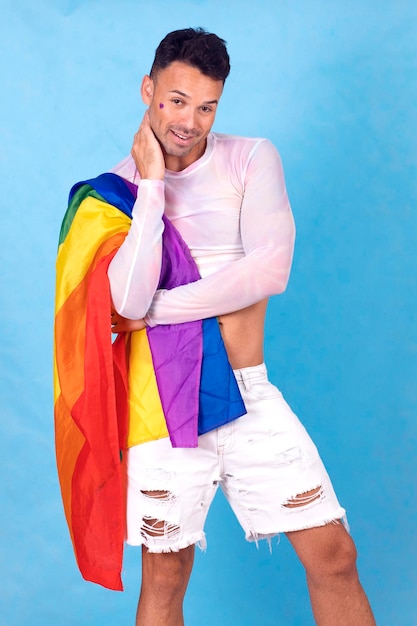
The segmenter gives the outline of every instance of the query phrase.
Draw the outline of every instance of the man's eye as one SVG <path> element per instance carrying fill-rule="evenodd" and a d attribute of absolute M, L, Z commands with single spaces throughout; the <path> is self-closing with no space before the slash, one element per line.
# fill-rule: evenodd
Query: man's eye
<path fill-rule="evenodd" d="M 172 101 L 173 103 L 178 105 L 182 104 L 182 100 L 177 98 L 176 98 L 172 99 Z"/>
<path fill-rule="evenodd" d="M 208 106 L 202 106 L 201 109 L 204 113 L 208 113 L 212 111 L 212 108 Z"/>

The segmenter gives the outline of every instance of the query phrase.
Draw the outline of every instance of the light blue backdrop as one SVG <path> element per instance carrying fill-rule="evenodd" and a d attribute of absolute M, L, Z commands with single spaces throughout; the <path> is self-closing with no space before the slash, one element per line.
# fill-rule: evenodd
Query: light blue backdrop
<path fill-rule="evenodd" d="M 140 79 L 149 69 L 157 43 L 170 29 L 202 25 L 226 38 L 233 63 L 215 127 L 217 131 L 269 137 L 281 151 L 298 231 L 295 263 L 287 293 L 271 302 L 267 333 L 267 356 L 270 372 L 315 439 L 328 466 L 341 501 L 347 508 L 358 548 L 361 573 L 380 626 L 412 626 L 417 624 L 416 456 L 417 362 L 416 308 L 417 174 L 417 10 L 415 0 L 260 0 L 226 1 L 54 0 L 1 0 L 0 41 L 1 234 L 1 399 L 0 446 L 1 557 L 0 622 L 2 626 L 122 626 L 132 624 L 140 578 L 139 551 L 127 549 L 124 576 L 126 593 L 115 594 L 83 581 L 76 568 L 62 510 L 55 468 L 52 423 L 51 357 L 55 252 L 59 228 L 71 184 L 109 168 L 126 154 L 144 109 L 139 98 Z M 230 511 L 219 496 L 208 519 L 208 554 L 198 556 L 185 607 L 187 626 L 229 625 L 254 626 L 313 624 L 301 569 L 284 538 L 270 556 L 266 546 L 247 545 Z"/>

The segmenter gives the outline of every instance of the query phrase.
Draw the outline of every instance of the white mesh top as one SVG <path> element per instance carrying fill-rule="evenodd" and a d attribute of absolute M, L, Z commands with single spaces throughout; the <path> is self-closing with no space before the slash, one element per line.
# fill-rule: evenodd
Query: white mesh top
<path fill-rule="evenodd" d="M 180 323 L 234 312 L 286 289 L 292 260 L 295 230 L 293 219 L 287 195 L 281 161 L 277 151 L 271 142 L 265 139 L 252 139 L 214 133 L 209 133 L 206 150 L 202 157 L 180 172 L 166 171 L 164 180 L 140 180 L 133 158 L 129 156 L 114 168 L 113 172 L 138 185 L 137 199 L 134 206 L 132 224 L 126 239 L 110 264 L 108 273 L 114 306 L 122 316 L 132 319 L 145 318 L 149 325 Z M 161 264 L 161 239 L 164 226 L 161 218 L 164 213 L 181 234 L 198 266 L 202 278 L 195 282 L 168 290 L 157 290 Z"/>

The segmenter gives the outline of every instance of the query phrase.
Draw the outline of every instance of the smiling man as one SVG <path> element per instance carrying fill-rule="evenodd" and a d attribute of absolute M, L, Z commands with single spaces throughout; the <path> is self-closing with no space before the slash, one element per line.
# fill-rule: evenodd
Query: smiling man
<path fill-rule="evenodd" d="M 211 131 L 230 65 L 224 40 L 199 28 L 170 32 L 158 46 L 151 72 L 142 81 L 141 94 L 147 109 L 133 143 L 131 154 L 113 170 L 134 192 L 130 227 L 107 269 L 113 307 L 112 332 L 130 336 L 130 355 L 143 338 L 162 337 L 158 352 L 150 345 L 162 404 L 172 381 L 158 379 L 165 360 L 174 360 L 175 393 L 169 396 L 173 403 L 187 379 L 195 378 L 201 387 L 198 425 L 178 443 L 176 428 L 162 428 L 148 437 L 149 423 L 144 424 L 145 435 L 138 435 L 138 418 L 131 399 L 127 450 L 127 543 L 142 546 L 142 585 L 136 620 L 137 626 L 180 626 L 183 622 L 182 605 L 193 563 L 195 545 L 205 546 L 204 522 L 218 486 L 223 490 L 249 541 L 268 539 L 285 532 L 305 568 L 316 623 L 322 626 L 367 626 L 376 623 L 356 571 L 356 550 L 344 523 L 345 511 L 340 505 L 316 448 L 278 389 L 268 381 L 263 352 L 266 299 L 285 290 L 291 266 L 294 240 L 294 226 L 279 155 L 269 140 L 218 134 Z M 205 345 L 186 354 L 188 359 L 198 358 L 190 370 L 181 358 L 180 339 L 190 324 L 204 332 L 213 323 L 226 354 L 232 378 L 227 384 L 226 403 L 243 408 L 206 416 L 203 409 L 206 383 L 220 388 L 227 373 L 217 378 L 217 364 L 206 377 L 208 357 Z M 197 272 L 182 281 L 176 258 L 178 249 Z M 130 368 L 129 386 L 148 376 L 140 364 L 138 369 Z M 172 234 L 179 243 L 168 264 L 164 261 Z M 180 410 L 182 420 L 191 423 L 185 410 Z M 138 404 L 145 404 L 147 396 L 141 394 Z M 160 278 L 168 274 L 168 282 L 162 284 Z"/>
<path fill-rule="evenodd" d="M 207 137 L 213 124 L 217 107 L 223 88 L 223 82 L 219 80 L 213 80 L 204 75 L 196 67 L 188 66 L 184 69 L 184 63 L 175 61 L 165 68 L 158 81 L 157 74 L 153 73 L 154 79 L 148 76 L 144 77 L 142 85 L 142 94 L 144 102 L 149 106 L 149 119 L 150 125 L 163 150 L 166 168 L 173 171 L 179 171 L 184 169 L 202 156 L 205 150 Z"/>

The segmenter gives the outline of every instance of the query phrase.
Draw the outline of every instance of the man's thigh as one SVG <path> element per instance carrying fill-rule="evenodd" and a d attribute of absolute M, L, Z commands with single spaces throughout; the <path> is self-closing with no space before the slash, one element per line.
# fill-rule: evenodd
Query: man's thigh
<path fill-rule="evenodd" d="M 260 366 L 237 371 L 237 378 L 248 414 L 223 428 L 224 470 L 222 487 L 246 534 L 247 539 L 269 538 L 281 532 L 287 532 L 320 526 L 345 517 L 345 511 L 338 502 L 328 475 L 316 447 L 303 426 L 284 399 L 281 392 L 268 381 L 265 366 Z"/>
<path fill-rule="evenodd" d="M 216 447 L 216 433 L 214 431 L 199 438 L 199 447 L 190 449 L 172 448 L 169 438 L 143 444 L 129 448 L 127 456 L 127 542 L 132 545 L 144 545 L 151 552 L 159 553 L 179 550 L 196 543 L 205 548 L 206 543 L 204 529 L 205 520 L 220 479 L 220 471 Z"/>

